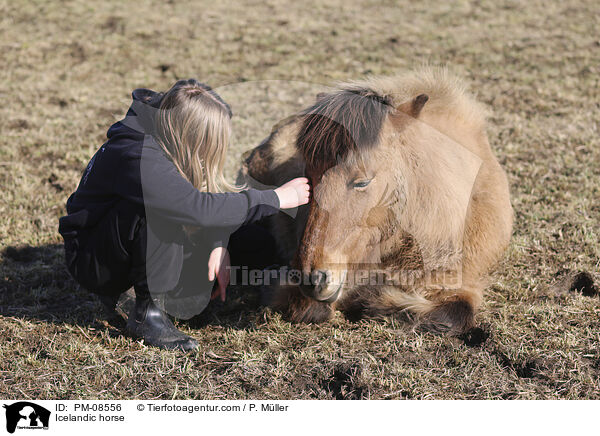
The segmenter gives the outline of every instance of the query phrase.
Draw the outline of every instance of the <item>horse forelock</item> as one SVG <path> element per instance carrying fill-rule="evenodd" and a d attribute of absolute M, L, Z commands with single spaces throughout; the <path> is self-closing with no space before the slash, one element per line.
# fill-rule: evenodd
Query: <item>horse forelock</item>
<path fill-rule="evenodd" d="M 367 88 L 352 88 L 341 90 L 321 96 L 314 105 L 305 110 L 302 114 L 302 119 L 297 138 L 296 146 L 304 158 L 308 172 L 313 173 L 321 173 L 333 166 L 352 152 L 360 152 L 371 148 L 377 144 L 384 120 L 389 112 L 393 107 L 389 99 Z"/>

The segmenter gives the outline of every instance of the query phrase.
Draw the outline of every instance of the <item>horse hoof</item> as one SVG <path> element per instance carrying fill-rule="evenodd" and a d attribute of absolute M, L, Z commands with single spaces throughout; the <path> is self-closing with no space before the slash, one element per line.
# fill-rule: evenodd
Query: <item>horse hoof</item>
<path fill-rule="evenodd" d="M 425 315 L 424 319 L 419 324 L 420 329 L 437 334 L 447 334 L 453 336 L 461 335 L 473 327 L 474 321 L 474 309 L 467 301 L 461 300 L 456 300 L 444 303 Z"/>
<path fill-rule="evenodd" d="M 289 309 L 287 318 L 294 323 L 321 323 L 329 320 L 333 314 L 333 310 L 330 304 L 309 300 L 298 305 L 291 305 Z"/>

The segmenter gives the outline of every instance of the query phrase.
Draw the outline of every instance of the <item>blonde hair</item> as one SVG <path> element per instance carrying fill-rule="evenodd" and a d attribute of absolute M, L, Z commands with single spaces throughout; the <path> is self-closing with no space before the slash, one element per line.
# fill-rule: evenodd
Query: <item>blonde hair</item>
<path fill-rule="evenodd" d="M 226 153 L 231 133 L 231 109 L 214 90 L 194 79 L 179 80 L 162 98 L 155 119 L 155 138 L 181 174 L 198 190 L 212 192 L 239 191 L 240 187 L 228 183 L 223 174 Z"/>

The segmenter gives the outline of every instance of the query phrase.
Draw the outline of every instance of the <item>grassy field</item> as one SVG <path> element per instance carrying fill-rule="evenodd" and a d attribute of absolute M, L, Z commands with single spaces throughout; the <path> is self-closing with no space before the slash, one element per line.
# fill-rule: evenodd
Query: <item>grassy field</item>
<path fill-rule="evenodd" d="M 598 122 L 600 94 L 600 8 L 597 1 L 531 2 L 506 1 L 398 2 L 387 1 L 287 2 L 276 0 L 238 2 L 139 1 L 133 2 L 42 1 L 0 0 L 0 98 L 0 339 L 0 398 L 75 399 L 293 399 L 297 398 L 392 399 L 465 399 L 600 398 L 600 300 L 594 283 L 600 266 L 600 144 Z M 292 325 L 260 306 L 256 293 L 233 290 L 227 303 L 178 326 L 201 342 L 197 353 L 187 354 L 151 349 L 120 335 L 120 322 L 105 320 L 99 300 L 79 288 L 66 272 L 57 221 L 89 158 L 104 140 L 107 127 L 126 112 L 132 88 L 166 89 L 178 78 L 195 77 L 216 87 L 233 106 L 236 131 L 227 170 L 232 178 L 241 153 L 257 144 L 269 131 L 273 122 L 310 103 L 316 90 L 336 80 L 400 72 L 425 64 L 446 65 L 470 82 L 473 92 L 490 108 L 489 138 L 509 176 L 516 219 L 513 241 L 494 278 L 477 321 L 483 332 L 480 338 L 450 338 L 418 333 L 397 320 L 349 322 L 339 315 L 324 325 Z M 572 284 L 569 273 L 588 271 Z"/>

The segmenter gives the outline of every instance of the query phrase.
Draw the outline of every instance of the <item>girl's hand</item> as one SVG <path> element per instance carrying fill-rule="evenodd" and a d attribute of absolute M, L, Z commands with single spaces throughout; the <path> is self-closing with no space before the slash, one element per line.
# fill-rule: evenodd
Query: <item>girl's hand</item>
<path fill-rule="evenodd" d="M 310 188 L 308 179 L 304 177 L 300 177 L 292 180 L 279 187 L 275 191 L 279 198 L 281 209 L 285 209 L 294 208 L 308 203 L 310 196 Z"/>
<path fill-rule="evenodd" d="M 216 247 L 210 254 L 208 262 L 208 279 L 211 281 L 217 279 L 218 284 L 211 296 L 211 300 L 215 299 L 219 294 L 222 302 L 224 302 L 226 297 L 226 289 L 230 279 L 230 257 L 226 248 L 220 247 Z"/>

